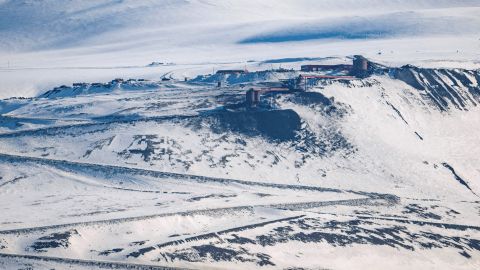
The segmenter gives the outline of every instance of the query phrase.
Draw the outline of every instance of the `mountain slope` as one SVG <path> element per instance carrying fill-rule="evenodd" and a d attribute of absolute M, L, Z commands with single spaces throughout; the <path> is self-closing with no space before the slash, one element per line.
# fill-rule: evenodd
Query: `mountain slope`
<path fill-rule="evenodd" d="M 162 266 L 188 268 L 216 267 L 233 269 L 254 268 L 270 269 L 303 267 L 345 269 L 354 267 L 377 269 L 403 269 L 407 260 L 412 268 L 474 268 L 480 257 L 479 237 L 480 153 L 477 144 L 480 125 L 478 71 L 454 69 L 428 69 L 409 66 L 390 68 L 373 63 L 370 77 L 346 81 L 319 80 L 306 92 L 273 92 L 263 94 L 257 108 L 246 108 L 245 91 L 251 87 L 264 87 L 298 75 L 297 71 L 264 71 L 233 75 L 203 75 L 189 81 L 118 80 L 108 83 L 58 87 L 36 98 L 3 100 L 1 104 L 0 135 L 0 193 L 3 218 L 0 228 L 0 267 L 35 265 L 37 269 L 100 267 L 149 269 Z M 217 87 L 215 82 L 220 79 L 230 85 Z M 379 254 L 398 259 L 381 259 Z"/>
<path fill-rule="evenodd" d="M 480 177 L 475 165 L 478 161 L 474 146 L 477 134 L 475 130 L 479 103 L 478 72 L 464 70 L 436 70 L 404 67 L 376 71 L 382 74 L 364 80 L 347 83 L 320 84 L 313 92 L 266 97 L 266 105 L 274 111 L 245 111 L 237 105 L 243 102 L 243 91 L 232 89 L 209 90 L 198 85 L 138 81 L 96 86 L 98 90 L 85 92 L 92 87 L 84 84 L 78 88 L 59 88 L 44 95 L 42 99 L 24 104 L 5 115 L 17 122 L 18 130 L 0 135 L 6 141 L 3 152 L 16 153 L 27 152 L 31 155 L 64 157 L 73 160 L 82 159 L 86 161 L 132 164 L 145 168 L 156 166 L 164 170 L 214 176 L 220 175 L 238 178 L 261 179 L 267 177 L 281 182 L 300 181 L 316 183 L 320 174 L 323 182 L 336 186 L 350 169 L 369 177 L 376 175 L 381 182 L 389 182 L 398 177 L 418 184 L 424 182 L 425 174 L 434 174 L 437 180 L 441 173 L 446 185 L 456 179 L 449 167 L 464 174 L 469 187 L 475 194 L 480 190 L 475 180 Z M 22 130 L 29 118 L 39 118 L 51 121 L 72 121 L 71 125 L 62 124 L 57 128 Z M 235 79 L 239 83 L 258 82 L 259 78 L 271 79 L 277 77 L 273 71 L 269 76 L 260 71 L 261 76 L 246 75 Z M 423 172 L 413 171 L 410 175 L 402 163 L 408 164 Z M 43 144 L 46 139 L 50 141 L 48 149 L 34 146 Z M 345 179 L 347 187 L 352 184 L 350 179 Z M 52 124 L 39 122 L 39 127 Z M 216 104 L 224 104 L 225 108 L 218 108 Z M 469 152 L 469 158 L 465 161 L 465 154 Z M 368 160 L 369 164 L 363 164 L 363 160 Z"/>

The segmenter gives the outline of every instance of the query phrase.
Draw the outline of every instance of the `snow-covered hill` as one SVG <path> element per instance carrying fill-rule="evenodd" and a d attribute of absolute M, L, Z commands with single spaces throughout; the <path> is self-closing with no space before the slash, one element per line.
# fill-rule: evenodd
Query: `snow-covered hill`
<path fill-rule="evenodd" d="M 0 0 L 0 269 L 163 269 L 167 268 L 216 269 L 480 269 L 480 70 L 480 2 L 473 0 L 414 0 L 394 1 L 368 0 L 112 0 Z M 349 65 L 358 53 L 371 60 L 363 73 Z M 300 71 L 301 64 L 341 65 L 322 71 Z M 260 102 L 245 102 L 249 89 L 259 91 Z"/>
<path fill-rule="evenodd" d="M 257 109 L 245 107 L 245 91 L 252 86 L 260 87 L 298 76 L 298 71 L 264 71 L 230 75 L 203 75 L 186 82 L 173 80 L 118 80 L 103 84 L 80 84 L 55 88 L 37 98 L 3 100 L 1 104 L 0 139 L 0 206 L 3 212 L 0 234 L 0 267 L 34 264 L 36 268 L 88 267 L 147 268 L 153 265 L 198 268 L 204 267 L 281 269 L 295 267 L 349 269 L 353 267 L 377 269 L 404 269 L 407 260 L 411 268 L 474 269 L 480 262 L 479 236 L 480 150 L 478 146 L 480 115 L 479 71 L 458 69 L 428 69 L 409 66 L 391 68 L 375 64 L 368 78 L 345 81 L 320 81 L 307 92 L 264 93 Z M 219 80 L 228 85 L 216 87 Z"/>

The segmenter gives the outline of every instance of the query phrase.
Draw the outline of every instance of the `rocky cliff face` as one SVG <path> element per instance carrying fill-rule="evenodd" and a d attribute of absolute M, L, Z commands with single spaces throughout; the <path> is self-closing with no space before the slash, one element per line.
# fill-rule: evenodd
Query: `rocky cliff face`
<path fill-rule="evenodd" d="M 445 111 L 451 108 L 463 110 L 467 110 L 469 106 L 477 106 L 480 102 L 480 87 L 478 82 L 480 81 L 480 71 L 457 69 L 434 69 L 420 68 L 408 65 L 400 68 L 392 68 L 387 71 L 391 77 L 405 82 L 416 89 L 440 110 Z"/>

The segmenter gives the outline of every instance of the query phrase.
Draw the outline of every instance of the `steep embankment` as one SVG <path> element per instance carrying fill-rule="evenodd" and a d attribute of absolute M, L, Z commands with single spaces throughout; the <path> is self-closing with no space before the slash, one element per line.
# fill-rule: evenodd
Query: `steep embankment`
<path fill-rule="evenodd" d="M 464 189 L 463 193 L 479 194 L 480 189 L 479 150 L 476 146 L 480 133 L 476 127 L 480 122 L 478 102 L 480 98 L 477 71 L 422 69 L 411 67 L 404 67 L 390 70 L 390 77 L 386 75 L 377 76 L 361 81 L 347 84 L 336 83 L 319 87 L 317 91 L 334 98 L 336 102 L 347 104 L 350 110 L 344 121 L 339 122 L 340 129 L 346 137 L 358 150 L 354 159 L 359 163 L 354 166 L 368 175 L 377 175 L 392 182 L 401 183 L 409 182 L 413 185 L 424 185 L 421 192 L 428 192 L 434 190 Z M 312 115 L 312 122 L 316 121 Z"/>
<path fill-rule="evenodd" d="M 469 196 L 479 193 L 478 149 L 474 146 L 479 135 L 475 127 L 479 121 L 477 72 L 457 70 L 434 70 L 406 67 L 390 70 L 376 70 L 377 75 L 362 80 L 347 82 L 324 82 L 306 93 L 270 94 L 264 96 L 259 110 L 245 110 L 243 104 L 244 90 L 202 88 L 201 83 L 187 89 L 188 84 L 173 84 L 158 91 L 144 90 L 152 82 L 137 82 L 136 91 L 113 91 L 109 85 L 102 90 L 91 92 L 85 86 L 78 96 L 69 97 L 76 88 L 66 88 L 47 93 L 44 97 L 67 97 L 60 99 L 43 98 L 25 105 L 9 113 L 10 121 L 14 121 L 14 116 L 32 117 L 31 113 L 46 118 L 61 115 L 63 120 L 88 122 L 60 127 L 23 131 L 18 127 L 16 132 L 0 135 L 4 145 L 2 151 L 48 157 L 56 157 L 95 163 L 118 164 L 176 172 L 288 183 L 297 182 L 383 192 L 394 190 L 400 194 L 415 192 L 444 196 L 458 194 Z M 255 83 L 258 76 L 251 74 L 240 80 L 246 83 Z M 413 82 L 410 78 L 423 78 Z"/>
<path fill-rule="evenodd" d="M 480 75 L 478 71 L 458 69 L 427 69 L 410 66 L 405 66 L 401 68 L 390 69 L 389 72 L 392 77 L 403 81 L 419 91 L 423 95 L 441 110 L 445 111 L 452 107 L 461 110 L 468 110 L 469 107 L 476 106 L 480 103 L 480 89 L 479 85 Z"/>

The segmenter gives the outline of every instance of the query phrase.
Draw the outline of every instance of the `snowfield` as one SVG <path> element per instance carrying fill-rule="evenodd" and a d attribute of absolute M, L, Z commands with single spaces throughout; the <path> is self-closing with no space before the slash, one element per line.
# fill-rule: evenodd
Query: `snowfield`
<path fill-rule="evenodd" d="M 280 1 L 144 0 L 57 1 L 0 0 L 0 163 L 0 269 L 428 269 L 480 269 L 480 54 L 478 1 L 284 0 Z M 301 72 L 301 64 L 351 64 L 354 54 L 362 54 L 370 60 L 365 76 L 329 79 L 299 79 L 299 75 L 346 75 L 334 67 L 320 72 Z M 252 107 L 246 103 L 246 90 L 261 89 L 259 103 Z M 246 69 L 250 72 L 218 73 L 220 69 Z M 278 90 L 288 84 L 290 91 Z"/>
<path fill-rule="evenodd" d="M 221 68 L 247 68 L 251 70 L 270 68 L 279 64 L 258 65 L 267 60 L 283 58 L 338 56 L 361 54 L 375 61 L 397 66 L 412 64 L 428 67 L 460 67 L 472 69 L 480 68 L 480 19 L 477 15 L 480 11 L 480 2 L 473 0 L 414 0 L 398 1 L 364 0 L 360 1 L 346 0 L 339 1 L 329 0 L 265 0 L 260 2 L 253 0 L 125 0 L 71 1 L 45 0 L 39 1 L 9 0 L 0 2 L 0 99 L 15 96 L 33 97 L 59 85 L 77 82 L 105 82 L 118 77 L 156 79 L 162 74 L 169 72 L 178 79 L 190 78 Z M 175 66 L 147 66 L 153 62 L 171 63 Z"/>
<path fill-rule="evenodd" d="M 480 96 L 477 71 L 420 68 L 406 66 L 401 68 L 377 68 L 371 77 L 349 81 L 317 81 L 308 92 L 272 93 L 262 95 L 261 103 L 257 108 L 247 109 L 244 102 L 246 88 L 298 76 L 298 71 L 265 71 L 236 75 L 203 75 L 189 81 L 118 80 L 107 83 L 57 87 L 37 98 L 3 100 L 0 140 L 0 185 L 2 217 L 0 266 L 33 265 L 37 268 L 88 267 L 125 268 L 171 267 L 188 268 L 289 268 L 294 267 L 348 269 L 352 267 L 382 269 L 387 265 L 394 269 L 404 269 L 402 261 L 408 260 L 411 268 L 445 268 L 470 269 L 478 267 L 480 255 L 479 236 L 480 150 L 477 146 Z M 380 265 L 376 261 L 381 258 L 396 258 Z M 216 87 L 216 80 L 223 80 L 226 86 Z"/>

